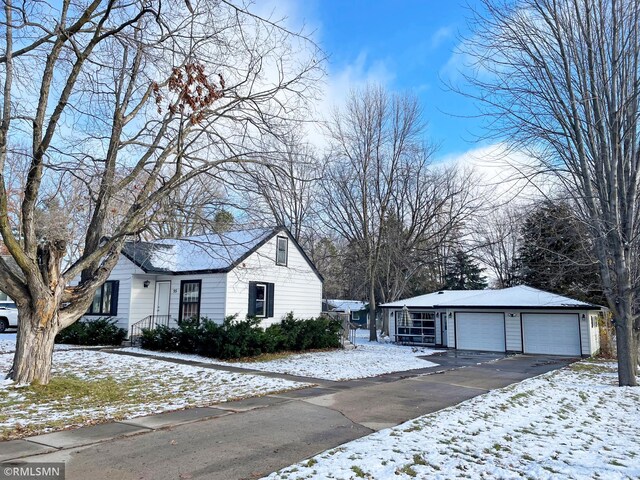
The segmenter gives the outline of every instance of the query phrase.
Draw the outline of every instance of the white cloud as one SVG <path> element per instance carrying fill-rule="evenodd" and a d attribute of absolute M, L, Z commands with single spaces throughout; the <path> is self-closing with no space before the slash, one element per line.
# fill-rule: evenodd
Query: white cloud
<path fill-rule="evenodd" d="M 473 169 L 477 177 L 477 188 L 486 194 L 487 201 L 496 206 L 515 203 L 520 204 L 529 203 L 550 195 L 557 185 L 551 176 L 540 173 L 537 160 L 525 152 L 511 150 L 505 143 L 496 143 L 491 145 L 476 148 L 457 154 L 451 154 L 439 159 L 440 162 L 454 164 L 464 168 Z"/>
<path fill-rule="evenodd" d="M 469 71 L 474 61 L 474 59 L 469 53 L 464 51 L 464 44 L 459 44 L 454 49 L 446 63 L 440 68 L 439 73 L 440 77 L 445 80 L 453 83 L 462 80 L 464 73 Z"/>
<path fill-rule="evenodd" d="M 430 39 L 430 45 L 431 49 L 436 49 L 446 41 L 454 37 L 455 31 L 453 26 L 446 26 L 440 28 L 433 33 Z"/>
<path fill-rule="evenodd" d="M 351 92 L 362 88 L 369 84 L 378 84 L 386 87 L 394 81 L 395 75 L 389 70 L 383 60 L 371 60 L 367 52 L 361 51 L 353 61 L 338 68 L 329 67 L 322 92 L 322 98 L 316 106 L 316 115 L 319 120 L 328 120 L 335 108 L 339 108 L 344 105 Z M 325 146 L 326 142 L 320 125 L 309 125 L 308 132 L 309 139 L 316 147 L 321 148 Z"/>
<path fill-rule="evenodd" d="M 373 58 L 367 51 L 363 49 L 357 56 L 346 63 L 334 65 L 330 57 L 325 65 L 326 75 L 315 105 L 315 118 L 310 118 L 306 129 L 309 141 L 320 149 L 327 144 L 320 126 L 314 124 L 313 120 L 327 120 L 335 108 L 343 105 L 351 92 L 371 83 L 380 84 L 384 86 L 392 83 L 395 77 L 383 60 Z M 267 0 L 252 4 L 251 11 L 260 16 L 277 22 L 292 31 L 301 32 L 310 37 L 316 43 L 321 44 L 322 30 L 322 25 L 314 18 L 313 7 L 307 6 L 303 3 L 292 0 Z M 443 30 L 439 36 L 447 35 Z"/>
<path fill-rule="evenodd" d="M 390 72 L 383 61 L 379 60 L 370 61 L 367 52 L 361 52 L 354 61 L 340 68 L 339 70 L 329 71 L 328 80 L 325 90 L 325 96 L 320 106 L 319 110 L 323 113 L 327 113 L 331 111 L 334 106 L 338 106 L 344 103 L 351 91 L 359 89 L 369 84 L 373 84 L 389 85 L 394 79 L 394 74 Z"/>

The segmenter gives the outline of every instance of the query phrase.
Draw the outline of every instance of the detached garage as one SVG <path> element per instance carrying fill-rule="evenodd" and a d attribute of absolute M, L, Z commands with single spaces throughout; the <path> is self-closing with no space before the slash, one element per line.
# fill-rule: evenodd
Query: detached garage
<path fill-rule="evenodd" d="M 391 332 L 395 337 L 396 342 L 444 347 L 466 350 L 572 356 L 590 356 L 599 350 L 599 339 L 596 319 L 603 307 L 525 286 L 518 286 L 500 290 L 450 291 L 436 292 L 382 305 L 389 313 Z M 415 329 L 414 320 L 426 315 L 435 318 L 436 335 L 417 337 L 405 334 Z"/>

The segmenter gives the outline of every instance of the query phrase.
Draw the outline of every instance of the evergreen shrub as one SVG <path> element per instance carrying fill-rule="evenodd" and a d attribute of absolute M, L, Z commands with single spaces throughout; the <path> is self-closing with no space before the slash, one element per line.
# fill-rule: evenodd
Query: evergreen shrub
<path fill-rule="evenodd" d="M 237 320 L 235 316 L 227 317 L 221 325 L 203 316 L 199 321 L 194 320 L 182 321 L 177 327 L 171 328 L 163 326 L 150 330 L 143 330 L 141 338 L 141 347 L 148 350 L 181 352 L 222 359 L 233 359 L 257 356 L 262 354 L 289 351 L 302 351 L 316 349 L 339 348 L 340 344 L 341 323 L 336 320 L 321 317 L 312 319 L 298 320 L 290 313 L 280 322 L 263 329 L 260 325 L 261 319 L 249 317 L 243 320 Z"/>
<path fill-rule="evenodd" d="M 81 320 L 74 323 L 59 332 L 55 339 L 55 343 L 62 344 L 68 344 L 90 346 L 106 345 L 111 346 L 116 346 L 120 345 L 127 335 L 127 330 L 116 326 L 116 319 L 104 317 L 90 320 Z"/>

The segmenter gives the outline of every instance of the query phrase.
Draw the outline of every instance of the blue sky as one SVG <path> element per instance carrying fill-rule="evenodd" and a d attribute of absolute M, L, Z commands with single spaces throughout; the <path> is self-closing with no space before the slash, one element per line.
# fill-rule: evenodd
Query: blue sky
<path fill-rule="evenodd" d="M 370 0 L 313 0 L 305 2 L 293 0 L 289 7 L 294 7 L 297 20 L 303 20 L 309 28 L 315 30 L 314 36 L 329 56 L 329 81 L 331 94 L 339 103 L 340 95 L 346 95 L 350 87 L 358 87 L 369 81 L 380 82 L 392 90 L 411 91 L 419 95 L 429 126 L 429 137 L 440 144 L 439 157 L 448 157 L 479 147 L 476 136 L 482 133 L 478 119 L 454 117 L 474 115 L 475 111 L 472 101 L 446 89 L 442 79 L 455 78 L 460 59 L 454 52 L 461 35 L 467 34 L 467 21 L 470 15 L 468 5 L 475 2 L 464 0 L 441 1 L 427 0 L 398 0 L 394 2 Z"/>

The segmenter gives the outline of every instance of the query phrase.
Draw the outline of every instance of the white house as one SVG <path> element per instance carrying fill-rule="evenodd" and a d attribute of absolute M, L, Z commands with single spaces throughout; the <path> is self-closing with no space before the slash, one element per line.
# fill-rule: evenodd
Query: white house
<path fill-rule="evenodd" d="M 110 316 L 117 319 L 118 325 L 130 331 L 133 325 L 145 326 L 164 324 L 174 325 L 178 320 L 204 316 L 220 323 L 226 316 L 235 315 L 242 319 L 249 314 L 263 319 L 264 327 L 278 321 L 290 311 L 298 318 L 317 317 L 321 311 L 323 278 L 303 250 L 285 228 L 235 231 L 221 234 L 151 242 L 130 242 L 125 245 L 120 259 L 106 282 L 97 292 L 86 318 Z"/>
<path fill-rule="evenodd" d="M 467 350 L 579 356 L 590 356 L 599 350 L 599 333 L 597 321 L 601 307 L 526 286 L 517 286 L 498 290 L 475 290 L 441 291 L 380 305 L 390 311 L 390 332 L 395 341 L 401 343 L 437 346 Z"/>

